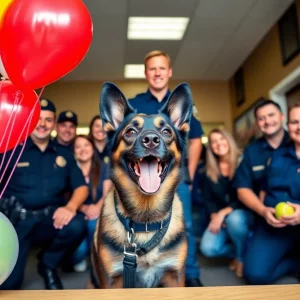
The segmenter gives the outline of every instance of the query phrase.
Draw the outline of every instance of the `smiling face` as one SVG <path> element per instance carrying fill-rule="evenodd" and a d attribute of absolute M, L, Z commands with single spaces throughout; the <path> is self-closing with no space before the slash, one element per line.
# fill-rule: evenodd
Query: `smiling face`
<path fill-rule="evenodd" d="M 294 142 L 296 144 L 299 146 L 300 146 L 300 107 L 293 107 L 289 112 L 289 117 L 288 128 L 290 137 Z"/>
<path fill-rule="evenodd" d="M 158 191 L 163 183 L 167 175 L 171 172 L 175 165 L 179 167 L 181 158 L 180 149 L 176 141 L 177 137 L 173 127 L 167 120 L 160 116 L 153 116 L 137 115 L 129 121 L 119 134 L 118 139 L 119 143 L 115 150 L 113 150 L 113 161 L 120 162 L 115 164 L 122 168 L 122 171 L 129 175 L 131 179 L 139 188 L 142 193 L 150 195 Z"/>
<path fill-rule="evenodd" d="M 48 140 L 50 137 L 50 135 L 55 126 L 55 113 L 51 111 L 45 110 L 41 110 L 40 115 L 39 121 L 38 121 L 37 125 L 31 135 L 34 139 L 42 141 L 43 140 Z"/>
<path fill-rule="evenodd" d="M 63 122 L 57 123 L 56 127 L 57 131 L 57 139 L 59 143 L 68 145 L 69 144 L 72 142 L 76 135 L 76 125 L 73 123 L 69 121 L 65 121 Z"/>
<path fill-rule="evenodd" d="M 283 120 L 284 122 L 284 116 L 280 110 L 274 105 L 272 104 L 268 104 L 258 109 L 256 113 L 256 122 L 261 131 L 265 136 L 270 137 L 277 134 L 278 132 L 282 130 Z"/>
<path fill-rule="evenodd" d="M 99 141 L 97 142 L 105 141 L 106 137 L 106 134 L 103 128 L 102 120 L 99 118 L 94 121 L 91 128 L 92 138 L 93 136 L 94 140 Z"/>
<path fill-rule="evenodd" d="M 91 161 L 92 159 L 93 154 L 94 150 L 92 143 L 86 138 L 80 136 L 76 138 L 74 142 L 74 155 L 76 159 L 77 160 L 82 163 L 85 162 Z"/>
<path fill-rule="evenodd" d="M 182 84 L 175 89 L 161 110 L 155 115 L 136 114 L 135 110 L 130 105 L 120 90 L 111 83 L 107 83 L 103 86 L 100 98 L 100 111 L 111 152 L 111 163 L 110 174 L 119 198 L 125 210 L 138 219 L 142 218 L 142 212 L 153 210 L 157 216 L 165 214 L 169 209 L 173 201 L 176 189 L 181 179 L 180 175 L 181 167 L 183 163 L 182 158 L 185 154 L 192 108 L 192 98 L 190 90 L 187 84 Z"/>
<path fill-rule="evenodd" d="M 215 155 L 219 157 L 223 157 L 229 154 L 230 150 L 230 146 L 228 140 L 220 133 L 214 132 L 210 134 L 209 139 L 210 146 L 212 151 Z"/>
<path fill-rule="evenodd" d="M 168 82 L 172 75 L 172 69 L 169 64 L 169 60 L 165 56 L 161 55 L 157 56 L 155 56 L 147 60 L 145 70 L 145 76 L 149 84 L 149 88 L 157 92 L 161 91 L 168 88 Z"/>

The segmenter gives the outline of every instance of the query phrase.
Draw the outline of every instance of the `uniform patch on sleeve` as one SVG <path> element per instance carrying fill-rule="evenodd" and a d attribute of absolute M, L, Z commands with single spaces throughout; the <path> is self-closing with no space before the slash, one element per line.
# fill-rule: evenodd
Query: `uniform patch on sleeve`
<path fill-rule="evenodd" d="M 265 169 L 265 166 L 263 165 L 259 165 L 257 166 L 253 166 L 252 169 L 254 171 L 260 171 Z"/>
<path fill-rule="evenodd" d="M 31 164 L 28 162 L 19 162 L 17 165 L 17 167 L 27 167 Z"/>

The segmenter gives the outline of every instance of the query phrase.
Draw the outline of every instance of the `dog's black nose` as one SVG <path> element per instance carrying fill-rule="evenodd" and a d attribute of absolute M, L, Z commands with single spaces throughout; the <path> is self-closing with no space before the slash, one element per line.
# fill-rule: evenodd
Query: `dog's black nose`
<path fill-rule="evenodd" d="M 156 133 L 152 132 L 146 132 L 142 137 L 142 143 L 145 147 L 149 149 L 153 149 L 159 146 L 160 142 L 160 138 Z"/>

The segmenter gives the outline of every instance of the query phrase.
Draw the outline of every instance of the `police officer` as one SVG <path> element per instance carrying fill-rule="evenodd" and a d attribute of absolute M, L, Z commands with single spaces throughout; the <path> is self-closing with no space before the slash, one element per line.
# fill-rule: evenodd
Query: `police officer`
<path fill-rule="evenodd" d="M 251 143 L 245 150 L 243 154 L 243 158 L 236 172 L 235 179 L 233 184 L 237 189 L 239 199 L 248 207 L 258 214 L 267 218 L 269 222 L 278 223 L 271 212 L 266 212 L 258 196 L 261 189 L 261 185 L 265 179 L 265 168 L 273 154 L 273 152 L 280 148 L 285 147 L 289 139 L 288 133 L 284 130 L 283 126 L 284 116 L 280 107 L 276 102 L 268 99 L 263 99 L 256 105 L 254 112 L 257 124 L 263 135 L 261 138 Z"/>
<path fill-rule="evenodd" d="M 15 268 L 6 281 L 1 285 L 0 289 L 19 289 L 22 283 L 29 250 L 33 243 L 41 244 L 43 249 L 39 256 L 38 273 L 43 277 L 46 289 L 63 289 L 62 283 L 56 271 L 66 254 L 76 248 L 85 236 L 85 226 L 83 214 L 76 212 L 80 205 L 84 202 L 88 195 L 88 189 L 81 171 L 73 158 L 67 150 L 56 146 L 54 142 L 50 140 L 50 135 L 55 125 L 55 108 L 52 102 L 46 99 L 42 99 L 40 117 L 39 121 L 31 135 L 27 140 L 22 154 L 4 194 L 4 198 L 15 197 L 22 207 L 15 226 L 19 241 L 19 254 Z M 17 148 L 9 167 L 8 176 L 16 162 L 17 157 L 24 145 L 20 144 Z M 64 193 L 67 187 L 71 187 L 73 192 L 71 198 L 65 206 Z M 10 156 L 11 151 L 6 154 L 6 158 Z"/>
<path fill-rule="evenodd" d="M 271 284 L 277 279 L 287 274 L 295 274 L 300 272 L 300 257 L 299 253 L 300 237 L 299 233 L 300 227 L 300 188 L 299 190 L 300 179 L 299 175 L 300 169 L 300 140 L 299 136 L 300 122 L 300 104 L 290 107 L 289 113 L 288 128 L 291 142 L 275 151 L 266 169 L 266 180 L 262 187 L 263 193 L 261 207 L 261 211 L 256 211 L 265 217 L 258 224 L 247 250 L 245 258 L 245 277 L 248 282 L 252 284 Z M 280 202 L 288 202 L 294 209 L 294 213 L 288 216 L 283 216 L 274 222 L 275 206 Z"/>
<path fill-rule="evenodd" d="M 54 139 L 57 144 L 64 147 L 70 151 L 72 154 L 73 152 L 73 142 L 76 135 L 76 130 L 78 125 L 78 121 L 77 114 L 70 110 L 66 111 L 64 111 L 59 114 L 56 127 L 57 135 L 55 139 Z"/>
<path fill-rule="evenodd" d="M 200 272 L 197 259 L 195 239 L 193 233 L 191 207 L 191 197 L 189 187 L 194 177 L 202 149 L 201 136 L 203 133 L 200 122 L 196 119 L 194 113 L 190 125 L 188 159 L 184 173 L 184 179 L 180 184 L 177 192 L 183 204 L 184 215 L 188 242 L 188 251 L 186 267 L 186 280 L 185 285 L 190 287 L 197 286 L 203 286 L 199 278 Z M 138 113 L 157 114 L 159 110 L 167 100 L 171 93 L 168 87 L 169 80 L 172 76 L 171 59 L 165 52 L 156 50 L 150 52 L 146 55 L 144 60 L 145 68 L 145 76 L 148 82 L 149 87 L 146 93 L 139 94 L 134 98 L 130 100 L 130 104 L 136 109 Z"/>

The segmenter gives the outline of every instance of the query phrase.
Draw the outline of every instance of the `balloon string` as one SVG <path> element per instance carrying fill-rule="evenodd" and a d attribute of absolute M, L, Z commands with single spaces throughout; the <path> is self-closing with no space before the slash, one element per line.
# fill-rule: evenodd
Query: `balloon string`
<path fill-rule="evenodd" d="M 14 115 L 13 123 L 10 130 L 10 134 L 8 138 L 8 142 L 10 138 L 10 137 L 16 117 L 17 114 L 13 114 L 14 110 L 15 111 L 18 109 L 18 104 L 19 106 L 22 102 L 24 98 L 24 94 L 20 91 L 18 90 L 16 93 L 13 106 L 10 115 L 8 122 L 7 122 L 5 130 L 3 135 L 1 139 L 0 146 L 1 147 L 7 131 L 9 127 L 13 115 Z M 19 96 L 21 93 L 22 97 L 20 101 L 19 100 Z M 8 143 L 5 150 L 6 151 L 7 149 Z M 14 106 L 16 106 L 17 104 L 17 107 Z"/>
<path fill-rule="evenodd" d="M 11 126 L 8 138 L 7 137 L 7 142 L 5 147 L 3 156 L 1 161 L 0 170 L 1 171 L 3 163 L 4 163 L 6 155 L 7 147 L 8 149 L 9 142 L 15 122 L 17 115 L 17 113 L 14 114 L 16 105 L 18 110 L 18 105 L 20 105 L 24 98 L 23 92 L 22 94 L 23 96 L 21 100 L 19 102 L 19 96 L 21 92 L 17 91 L 18 93 L 16 94 L 14 102 L 11 113 L 4 132 L 0 143 L 0 147 L 1 147 L 7 132 L 9 126 L 11 122 L 12 116 L 14 116 Z M 23 130 L 20 135 L 20 136 L 23 134 L 24 128 L 23 129 Z M 19 142 L 19 138 L 16 144 L 16 146 Z"/>
<path fill-rule="evenodd" d="M 14 165 L 4 186 L 0 194 L 0 200 L 2 197 L 3 193 L 4 193 L 11 178 L 16 167 L 23 152 L 26 145 L 27 139 L 28 138 L 26 138 L 21 149 L 19 154 Z M 18 139 L 18 142 L 16 143 L 19 143 L 20 138 L 27 124 L 28 124 L 26 134 L 26 136 L 28 136 L 29 130 L 31 123 L 33 115 L 34 110 L 36 106 L 39 102 L 41 96 L 44 90 L 44 88 L 43 86 L 34 105 L 29 116 L 28 117 L 25 125 Z M 0 183 L 1 183 L 4 175 L 8 166 L 15 151 L 17 147 L 16 146 L 10 156 L 9 160 L 3 173 L 0 179 Z"/>

